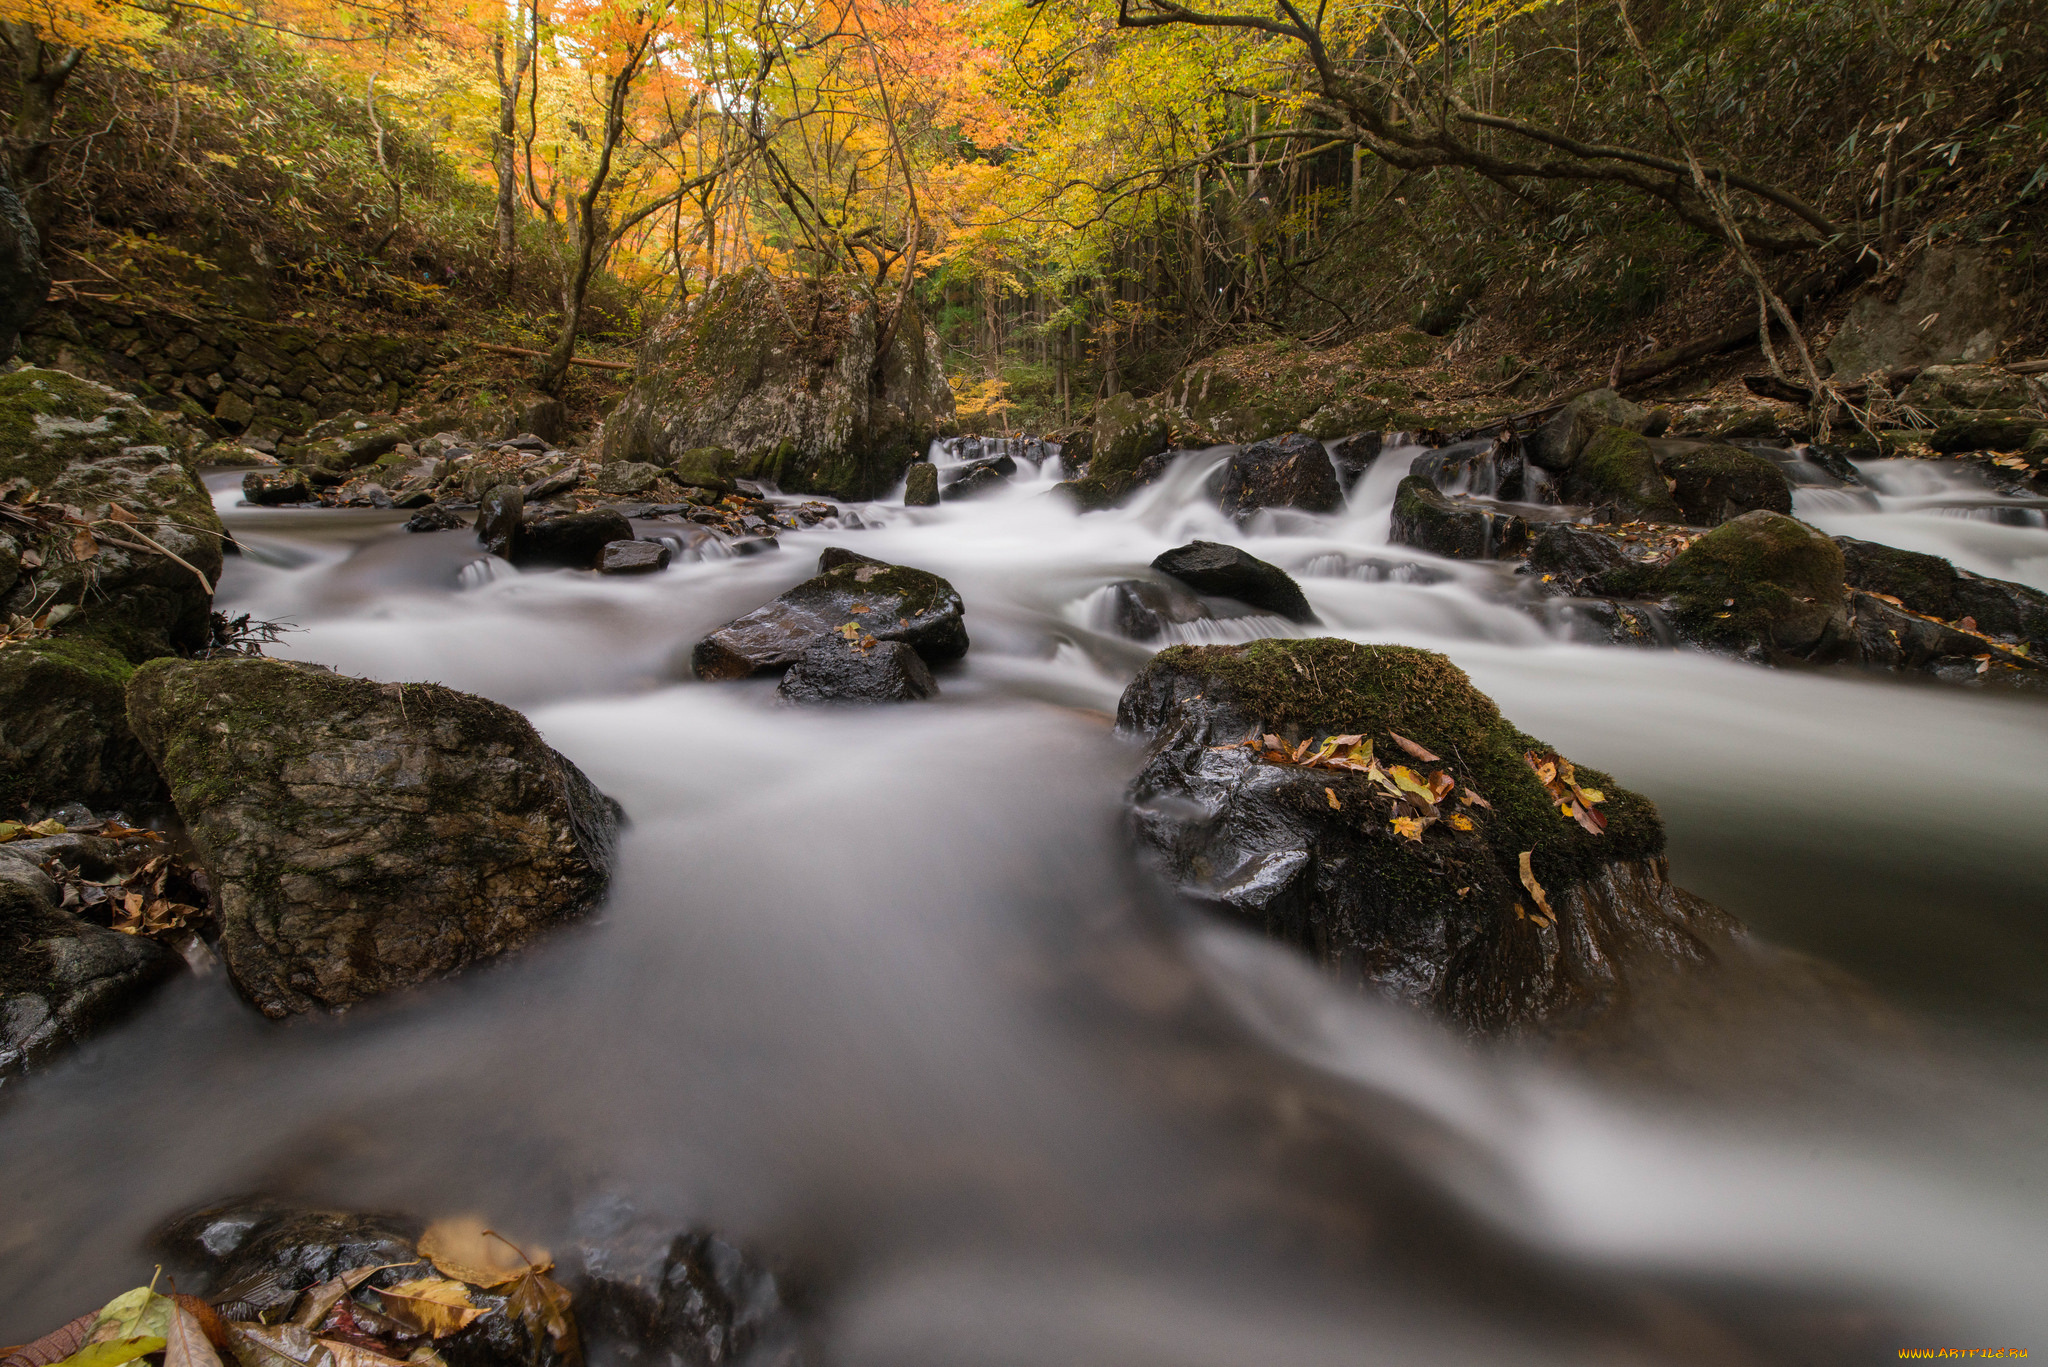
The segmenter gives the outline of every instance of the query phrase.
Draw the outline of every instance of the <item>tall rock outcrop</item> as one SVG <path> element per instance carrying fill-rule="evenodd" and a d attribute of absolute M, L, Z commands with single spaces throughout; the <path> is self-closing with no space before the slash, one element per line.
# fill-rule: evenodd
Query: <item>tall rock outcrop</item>
<path fill-rule="evenodd" d="M 855 280 L 784 281 L 756 268 L 727 277 L 655 326 L 643 346 L 636 385 L 605 422 L 605 461 L 643 461 L 666 466 L 685 454 L 717 451 L 723 475 L 771 480 L 784 490 L 863 500 L 886 492 L 953 414 L 953 401 L 941 367 L 937 339 L 913 305 L 892 333 L 888 325 L 894 304 Z"/>

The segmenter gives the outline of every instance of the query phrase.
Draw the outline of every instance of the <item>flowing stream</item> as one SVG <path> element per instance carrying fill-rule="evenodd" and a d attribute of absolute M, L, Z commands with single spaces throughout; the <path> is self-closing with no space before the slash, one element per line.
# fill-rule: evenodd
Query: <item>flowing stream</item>
<path fill-rule="evenodd" d="M 499 966 L 338 1017 L 270 1026 L 236 1001 L 219 973 L 178 982 L 135 1020 L 0 1099 L 0 1342 L 26 1339 L 150 1276 L 145 1232 L 179 1207 L 259 1188 L 352 1207 L 482 1213 L 559 1249 L 608 1201 L 710 1224 L 822 1268 L 808 1313 L 829 1360 L 857 1364 L 1763 1361 L 1680 1325 L 1648 1356 L 1600 1338 L 1603 1287 L 1667 1286 L 1741 1307 L 1737 1321 L 1836 1310 L 1888 1346 L 2048 1346 L 2048 972 L 2048 709 L 2041 701 L 1841 672 L 1772 671 L 1686 652 L 1574 644 L 1568 614 L 1535 611 L 1508 566 L 1443 561 L 1387 542 L 1390 499 L 1413 451 L 1383 454 L 1336 515 L 1265 512 L 1240 531 L 1202 493 L 1223 452 L 1192 453 L 1126 508 L 1079 516 L 1047 494 L 1056 460 L 983 499 L 912 510 L 889 498 L 744 558 L 701 543 L 649 578 L 511 570 L 463 532 L 404 534 L 401 513 L 242 508 L 233 474 L 211 480 L 244 553 L 223 575 L 221 607 L 297 625 L 271 652 L 385 680 L 433 680 L 518 706 L 630 816 L 604 912 Z M 1820 1043 L 1712 1011 L 1673 1024 L 1672 1052 L 1701 1066 L 1649 1077 L 1469 1042 L 1330 982 L 1290 952 L 1161 900 L 1127 850 L 1118 804 L 1138 753 L 1110 727 L 1120 690 L 1152 651 L 1106 629 L 1105 588 L 1192 537 L 1229 541 L 1296 574 L 1329 634 L 1443 650 L 1521 726 L 1659 802 L 1675 879 L 1740 916 L 1763 939 L 1846 968 L 1900 1009 L 1905 1025 Z M 965 598 L 973 647 L 933 705 L 835 714 L 779 707 L 770 682 L 708 685 L 687 678 L 693 641 L 808 576 L 830 544 L 945 575 Z M 1867 465 L 1864 488 L 1801 486 L 1797 511 L 1832 532 L 1939 552 L 1967 568 L 2048 588 L 2048 537 L 2038 505 L 1959 483 L 1949 466 Z M 1304 630 L 1263 615 L 1188 624 L 1176 640 L 1233 641 Z M 1579 1289 L 1552 1301 L 1517 1287 L 1524 1264 Z M 1253 1124 L 1221 1094 L 1268 1098 L 1277 1117 Z M 1738 1055 L 1783 1066 L 1717 1076 L 1712 1061 Z"/>

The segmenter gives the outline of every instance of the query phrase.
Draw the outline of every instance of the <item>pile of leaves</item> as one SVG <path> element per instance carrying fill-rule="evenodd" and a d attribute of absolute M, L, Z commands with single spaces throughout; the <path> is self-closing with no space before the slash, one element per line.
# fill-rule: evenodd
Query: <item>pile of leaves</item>
<path fill-rule="evenodd" d="M 1582 788 L 1576 783 L 1574 766 L 1555 752 L 1543 753 L 1525 752 L 1524 760 L 1557 804 L 1561 815 L 1574 821 L 1591 834 L 1604 834 L 1608 819 L 1595 808 L 1605 800 L 1605 795 L 1598 789 Z"/>
<path fill-rule="evenodd" d="M 1378 786 L 1372 795 L 1389 804 L 1389 826 L 1397 835 L 1419 844 L 1427 828 L 1442 819 L 1459 831 L 1473 831 L 1475 822 L 1462 812 L 1444 810 L 1455 789 L 1458 806 L 1491 810 L 1492 804 L 1468 786 L 1461 789 L 1449 771 L 1439 769 L 1426 778 L 1408 765 L 1381 766 L 1374 756 L 1372 739 L 1359 734 L 1330 735 L 1319 741 L 1305 739 L 1290 749 L 1276 734 L 1256 735 L 1219 749 L 1245 748 L 1263 762 L 1313 769 L 1319 768 L 1361 774 Z M 1411 758 L 1423 763 L 1442 763 L 1441 758 L 1407 737 L 1390 732 L 1390 736 Z M 1325 787 L 1325 798 L 1333 810 L 1342 810 L 1342 802 L 1332 788 Z"/>
<path fill-rule="evenodd" d="M 516 1319 L 536 1347 L 551 1345 L 559 1362 L 581 1363 L 580 1341 L 567 1290 L 548 1275 L 553 1266 L 542 1250 L 532 1257 L 472 1219 L 437 1222 L 420 1238 L 416 1262 L 360 1267 L 310 1287 L 286 1287 L 268 1273 L 223 1288 L 208 1298 L 157 1294 L 154 1280 L 28 1344 L 0 1351 L 0 1367 L 118 1367 L 144 1359 L 168 1367 L 224 1367 L 222 1355 L 241 1367 L 448 1367 L 436 1345 L 491 1314 Z M 415 1274 L 388 1286 L 369 1286 L 372 1277 L 397 1268 Z"/>
<path fill-rule="evenodd" d="M 175 942 L 211 929 L 210 888 L 205 871 L 188 863 L 182 855 L 165 847 L 152 854 L 130 872 L 113 879 L 91 879 L 56 855 L 41 862 L 40 869 L 60 887 L 62 908 L 92 922 L 128 934 Z M 69 825 L 53 818 L 33 823 L 0 820 L 0 843 L 70 834 L 91 835 L 115 841 L 164 845 L 164 837 L 155 831 L 129 826 L 114 818 L 101 818 Z"/>

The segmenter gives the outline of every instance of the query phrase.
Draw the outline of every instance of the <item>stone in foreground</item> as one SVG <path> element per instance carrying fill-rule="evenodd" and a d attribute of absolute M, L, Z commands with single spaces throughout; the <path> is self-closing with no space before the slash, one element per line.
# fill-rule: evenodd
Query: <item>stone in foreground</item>
<path fill-rule="evenodd" d="M 962 657 L 969 645 L 961 599 L 946 580 L 922 571 L 875 561 L 833 548 L 821 554 L 821 573 L 698 641 L 692 653 L 692 669 L 706 680 L 734 679 L 795 666 L 815 640 L 830 635 L 852 640 L 902 641 L 929 663 Z"/>
<path fill-rule="evenodd" d="M 126 695 L 130 722 L 162 774 L 208 873 L 222 930 L 218 949 L 237 988 L 269 1017 L 341 1006 L 432 979 L 510 950 L 595 906 L 605 891 L 620 810 L 510 708 L 433 684 L 386 684 L 265 658 L 154 662 L 138 671 Z"/>
<path fill-rule="evenodd" d="M 1654 806 L 1592 769 L 1574 775 L 1606 829 L 1602 834 L 1565 815 L 1523 756 L 1552 749 L 1517 729 L 1440 654 L 1336 640 L 1263 640 L 1240 646 L 1179 647 L 1160 652 L 1125 691 L 1119 707 L 1119 729 L 1150 742 L 1129 796 L 1140 838 L 1183 893 L 1209 903 L 1392 997 L 1431 1007 L 1479 1033 L 1568 1029 L 1618 1003 L 1636 971 L 1708 963 L 1736 929 L 1734 921 L 1670 883 L 1662 859 L 1664 833 Z M 1274 763 L 1235 743 L 1271 732 L 1291 747 L 1300 741 L 1359 733 L 1371 741 L 1375 760 L 1416 809 L 1424 804 L 1440 816 L 1411 839 L 1391 823 L 1396 813 L 1385 784 L 1361 772 Z M 1415 804 L 1404 778 L 1437 789 L 1440 772 L 1454 782 L 1434 803 Z M 1403 749 L 1396 732 L 1441 758 L 1425 762 Z M 1459 799 L 1469 789 L 1491 806 Z"/>
<path fill-rule="evenodd" d="M 0 651 L 0 813 L 14 815 L 25 808 L 41 810 L 76 800 L 94 808 L 143 806 L 163 800 L 163 783 L 127 724 L 124 690 L 133 668 L 125 658 L 89 635 L 22 642 Z"/>
<path fill-rule="evenodd" d="M 1161 554 L 1150 563 L 1153 569 L 1192 588 L 1199 594 L 1232 598 L 1295 622 L 1312 624 L 1319 621 L 1296 582 L 1286 572 L 1235 547 L 1198 540 Z"/>
<path fill-rule="evenodd" d="M 597 567 L 599 572 L 607 574 L 641 574 L 658 572 L 670 564 L 672 552 L 668 545 L 659 541 L 621 540 L 608 543 L 602 549 Z"/>
<path fill-rule="evenodd" d="M 95 925 L 60 909 L 56 884 L 29 860 L 9 853 L 0 845 L 0 1080 L 35 1067 L 57 1052 L 88 1037 L 120 1018 L 182 967 L 177 955 L 157 942 Z"/>
<path fill-rule="evenodd" d="M 928 666 L 912 647 L 899 641 L 875 640 L 865 647 L 833 633 L 815 639 L 798 661 L 784 674 L 776 692 L 787 701 L 806 704 L 866 704 L 922 701 L 936 695 L 939 690 Z"/>

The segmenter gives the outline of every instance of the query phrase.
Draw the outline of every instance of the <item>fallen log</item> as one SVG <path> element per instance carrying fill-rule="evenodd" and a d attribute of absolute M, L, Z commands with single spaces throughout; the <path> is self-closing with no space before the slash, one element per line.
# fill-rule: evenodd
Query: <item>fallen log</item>
<path fill-rule="evenodd" d="M 485 342 L 472 342 L 472 346 L 477 349 L 498 354 L 545 360 L 549 353 L 535 350 Z M 568 364 L 600 369 L 620 371 L 630 371 L 636 368 L 633 363 L 613 361 L 577 356 L 571 356 Z"/>
<path fill-rule="evenodd" d="M 1810 405 L 1813 395 L 1808 387 L 1770 375 L 1754 374 L 1743 376 L 1744 385 L 1757 396 Z M 1889 392 L 1896 392 L 1919 376 L 1926 367 L 1914 366 L 1891 370 L 1881 377 L 1882 387 Z M 2015 362 L 1998 367 L 2021 376 L 2048 373 L 2048 359 Z M 1863 382 L 1834 387 L 1839 398 L 1851 401 L 1861 400 L 1868 395 L 1869 386 Z"/>

